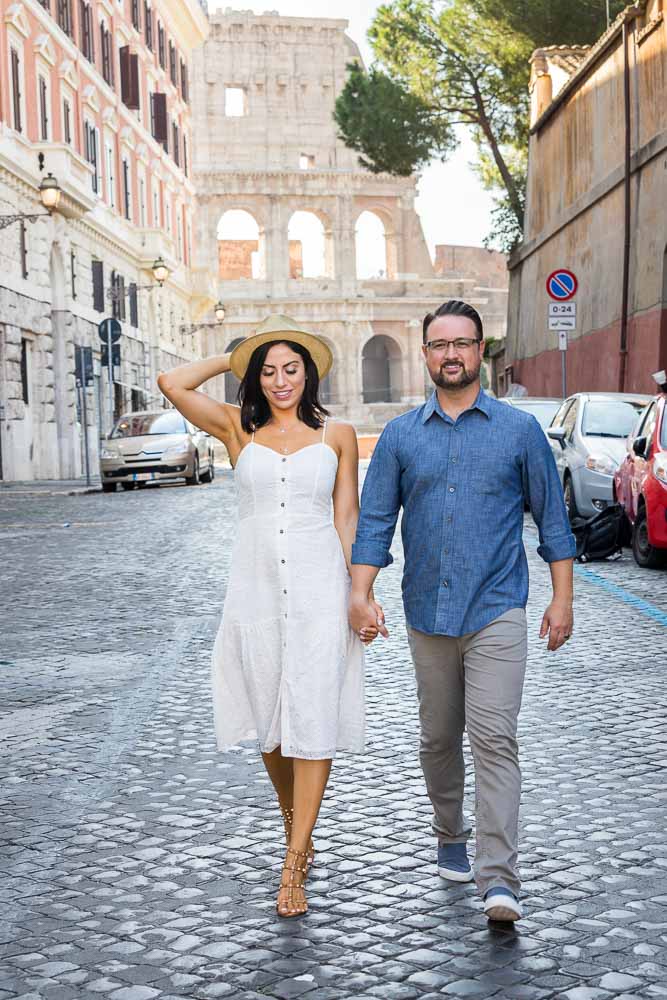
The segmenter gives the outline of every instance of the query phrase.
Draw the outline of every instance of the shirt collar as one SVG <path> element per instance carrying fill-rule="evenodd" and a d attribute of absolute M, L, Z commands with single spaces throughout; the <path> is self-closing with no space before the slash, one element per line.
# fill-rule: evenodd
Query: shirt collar
<path fill-rule="evenodd" d="M 451 418 L 447 417 L 440 406 L 436 391 L 434 390 L 429 398 L 425 403 L 422 418 L 423 425 L 429 420 L 433 413 L 437 413 L 443 420 L 451 422 Z M 469 409 L 478 409 L 489 419 L 491 415 L 491 411 L 490 398 L 481 387 L 475 401 Z"/>

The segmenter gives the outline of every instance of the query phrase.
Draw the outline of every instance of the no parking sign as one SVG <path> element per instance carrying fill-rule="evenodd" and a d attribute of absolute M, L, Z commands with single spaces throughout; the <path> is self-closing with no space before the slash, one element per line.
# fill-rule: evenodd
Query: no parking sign
<path fill-rule="evenodd" d="M 550 297 L 556 301 L 565 302 L 573 298 L 576 294 L 578 287 L 578 280 L 573 272 L 564 268 L 560 268 L 549 275 L 546 282 L 547 291 Z"/>

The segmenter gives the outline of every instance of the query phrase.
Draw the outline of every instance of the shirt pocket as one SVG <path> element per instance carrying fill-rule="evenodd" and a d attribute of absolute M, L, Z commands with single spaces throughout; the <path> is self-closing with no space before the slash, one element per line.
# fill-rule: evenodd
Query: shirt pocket
<path fill-rule="evenodd" d="M 520 460 L 516 452 L 504 446 L 500 445 L 470 465 L 467 474 L 469 489 L 472 499 L 476 497 L 501 499 L 510 502 L 523 491 Z"/>

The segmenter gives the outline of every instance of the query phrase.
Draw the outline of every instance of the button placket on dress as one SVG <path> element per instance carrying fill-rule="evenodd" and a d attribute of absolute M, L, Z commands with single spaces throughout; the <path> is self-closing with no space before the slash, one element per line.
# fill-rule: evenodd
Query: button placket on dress
<path fill-rule="evenodd" d="M 278 531 L 279 573 L 281 596 L 281 603 L 283 662 L 283 670 L 285 670 L 288 645 L 287 636 L 288 603 L 289 595 L 288 590 L 287 547 L 287 528 L 288 506 L 289 482 L 287 457 L 282 456 L 279 467 L 280 475 L 280 513 Z"/>

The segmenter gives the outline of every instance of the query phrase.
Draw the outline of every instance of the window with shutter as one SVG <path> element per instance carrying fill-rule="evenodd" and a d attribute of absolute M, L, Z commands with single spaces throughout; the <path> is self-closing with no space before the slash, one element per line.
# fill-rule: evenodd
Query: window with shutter
<path fill-rule="evenodd" d="M 39 82 L 39 100 L 40 122 L 40 136 L 42 141 L 48 141 L 49 137 L 48 95 L 48 91 L 46 81 L 40 75 Z"/>
<path fill-rule="evenodd" d="M 153 12 L 151 7 L 147 1 L 145 0 L 144 5 L 145 38 L 146 45 L 152 52 L 153 48 Z"/>
<path fill-rule="evenodd" d="M 131 15 L 133 27 L 139 32 L 141 29 L 141 21 L 140 0 L 131 0 Z"/>
<path fill-rule="evenodd" d="M 120 305 L 118 293 L 119 285 L 118 280 L 118 276 L 115 270 L 112 270 L 111 274 L 110 285 L 112 293 L 111 302 L 112 316 L 116 319 L 120 319 Z"/>
<path fill-rule="evenodd" d="M 72 249 L 70 253 L 71 288 L 72 299 L 76 301 L 77 295 L 77 285 L 76 287 L 77 273 L 76 266 L 77 262 L 75 253 Z"/>
<path fill-rule="evenodd" d="M 96 128 L 87 121 L 84 124 L 85 153 L 86 161 L 93 166 L 93 173 L 91 178 L 92 188 L 95 193 L 99 195 L 99 173 L 98 150 L 98 142 Z"/>
<path fill-rule="evenodd" d="M 126 219 L 131 220 L 132 216 L 131 191 L 131 186 L 130 165 L 128 160 L 124 157 L 123 162 L 123 199 L 124 215 Z"/>
<path fill-rule="evenodd" d="M 183 168 L 185 176 L 189 176 L 188 155 L 188 151 L 187 138 L 184 134 L 183 139 Z"/>
<path fill-rule="evenodd" d="M 104 281 L 104 266 L 102 261 L 94 260 L 92 262 L 93 303 L 94 310 L 102 314 L 105 310 Z"/>
<path fill-rule="evenodd" d="M 114 82 L 113 61 L 113 49 L 112 36 L 111 31 L 101 22 L 100 29 L 102 60 L 102 72 L 104 80 L 112 87 Z"/>
<path fill-rule="evenodd" d="M 181 94 L 184 101 L 188 104 L 189 101 L 188 68 L 184 61 L 181 59 L 180 68 Z"/>
<path fill-rule="evenodd" d="M 21 349 L 20 370 L 22 389 L 22 400 L 24 404 L 28 405 L 30 401 L 29 390 L 29 377 L 28 370 L 29 364 L 28 360 L 29 346 L 29 341 L 25 338 L 21 338 Z"/>
<path fill-rule="evenodd" d="M 63 134 L 65 143 L 71 145 L 72 141 L 71 126 L 71 107 L 68 99 L 64 98 L 63 101 Z"/>
<path fill-rule="evenodd" d="M 133 328 L 138 328 L 139 324 L 138 317 L 138 304 L 137 287 L 136 283 L 131 283 L 129 286 L 130 323 Z"/>
<path fill-rule="evenodd" d="M 166 67 L 166 37 L 164 28 L 162 24 L 158 21 L 158 56 L 159 64 L 164 70 Z"/>
<path fill-rule="evenodd" d="M 119 319 L 124 322 L 126 318 L 125 284 L 125 280 L 124 277 L 119 275 L 117 279 L 117 284 L 119 295 L 118 302 L 119 310 Z"/>
<path fill-rule="evenodd" d="M 92 6 L 84 0 L 80 0 L 79 5 L 80 36 L 80 47 L 83 54 L 93 65 L 95 60 Z"/>
<path fill-rule="evenodd" d="M 129 46 L 125 46 L 120 49 L 121 91 L 121 98 L 126 107 L 132 110 L 140 110 L 139 64 L 138 54 L 131 52 Z"/>
<path fill-rule="evenodd" d="M 153 137 L 159 142 L 163 144 L 168 142 L 168 121 L 166 101 L 166 95 L 163 93 L 155 92 L 152 96 L 152 129 Z"/>
<path fill-rule="evenodd" d="M 21 75 L 20 58 L 16 49 L 11 48 L 12 93 L 13 123 L 14 130 L 21 133 L 22 129 L 21 100 Z"/>
<path fill-rule="evenodd" d="M 28 269 L 27 230 L 25 220 L 21 218 L 19 229 L 19 242 L 21 269 L 22 278 L 27 279 L 29 274 Z"/>
<path fill-rule="evenodd" d="M 177 166 L 180 166 L 180 154 L 179 131 L 178 125 L 173 122 L 172 129 L 172 150 L 173 158 Z"/>
<path fill-rule="evenodd" d="M 67 35 L 71 37 L 73 33 L 73 22 L 71 8 L 71 0 L 57 0 L 57 21 L 59 26 Z"/>
<path fill-rule="evenodd" d="M 177 59 L 175 46 L 171 40 L 169 43 L 169 66 L 170 78 L 175 87 L 177 84 Z"/>

